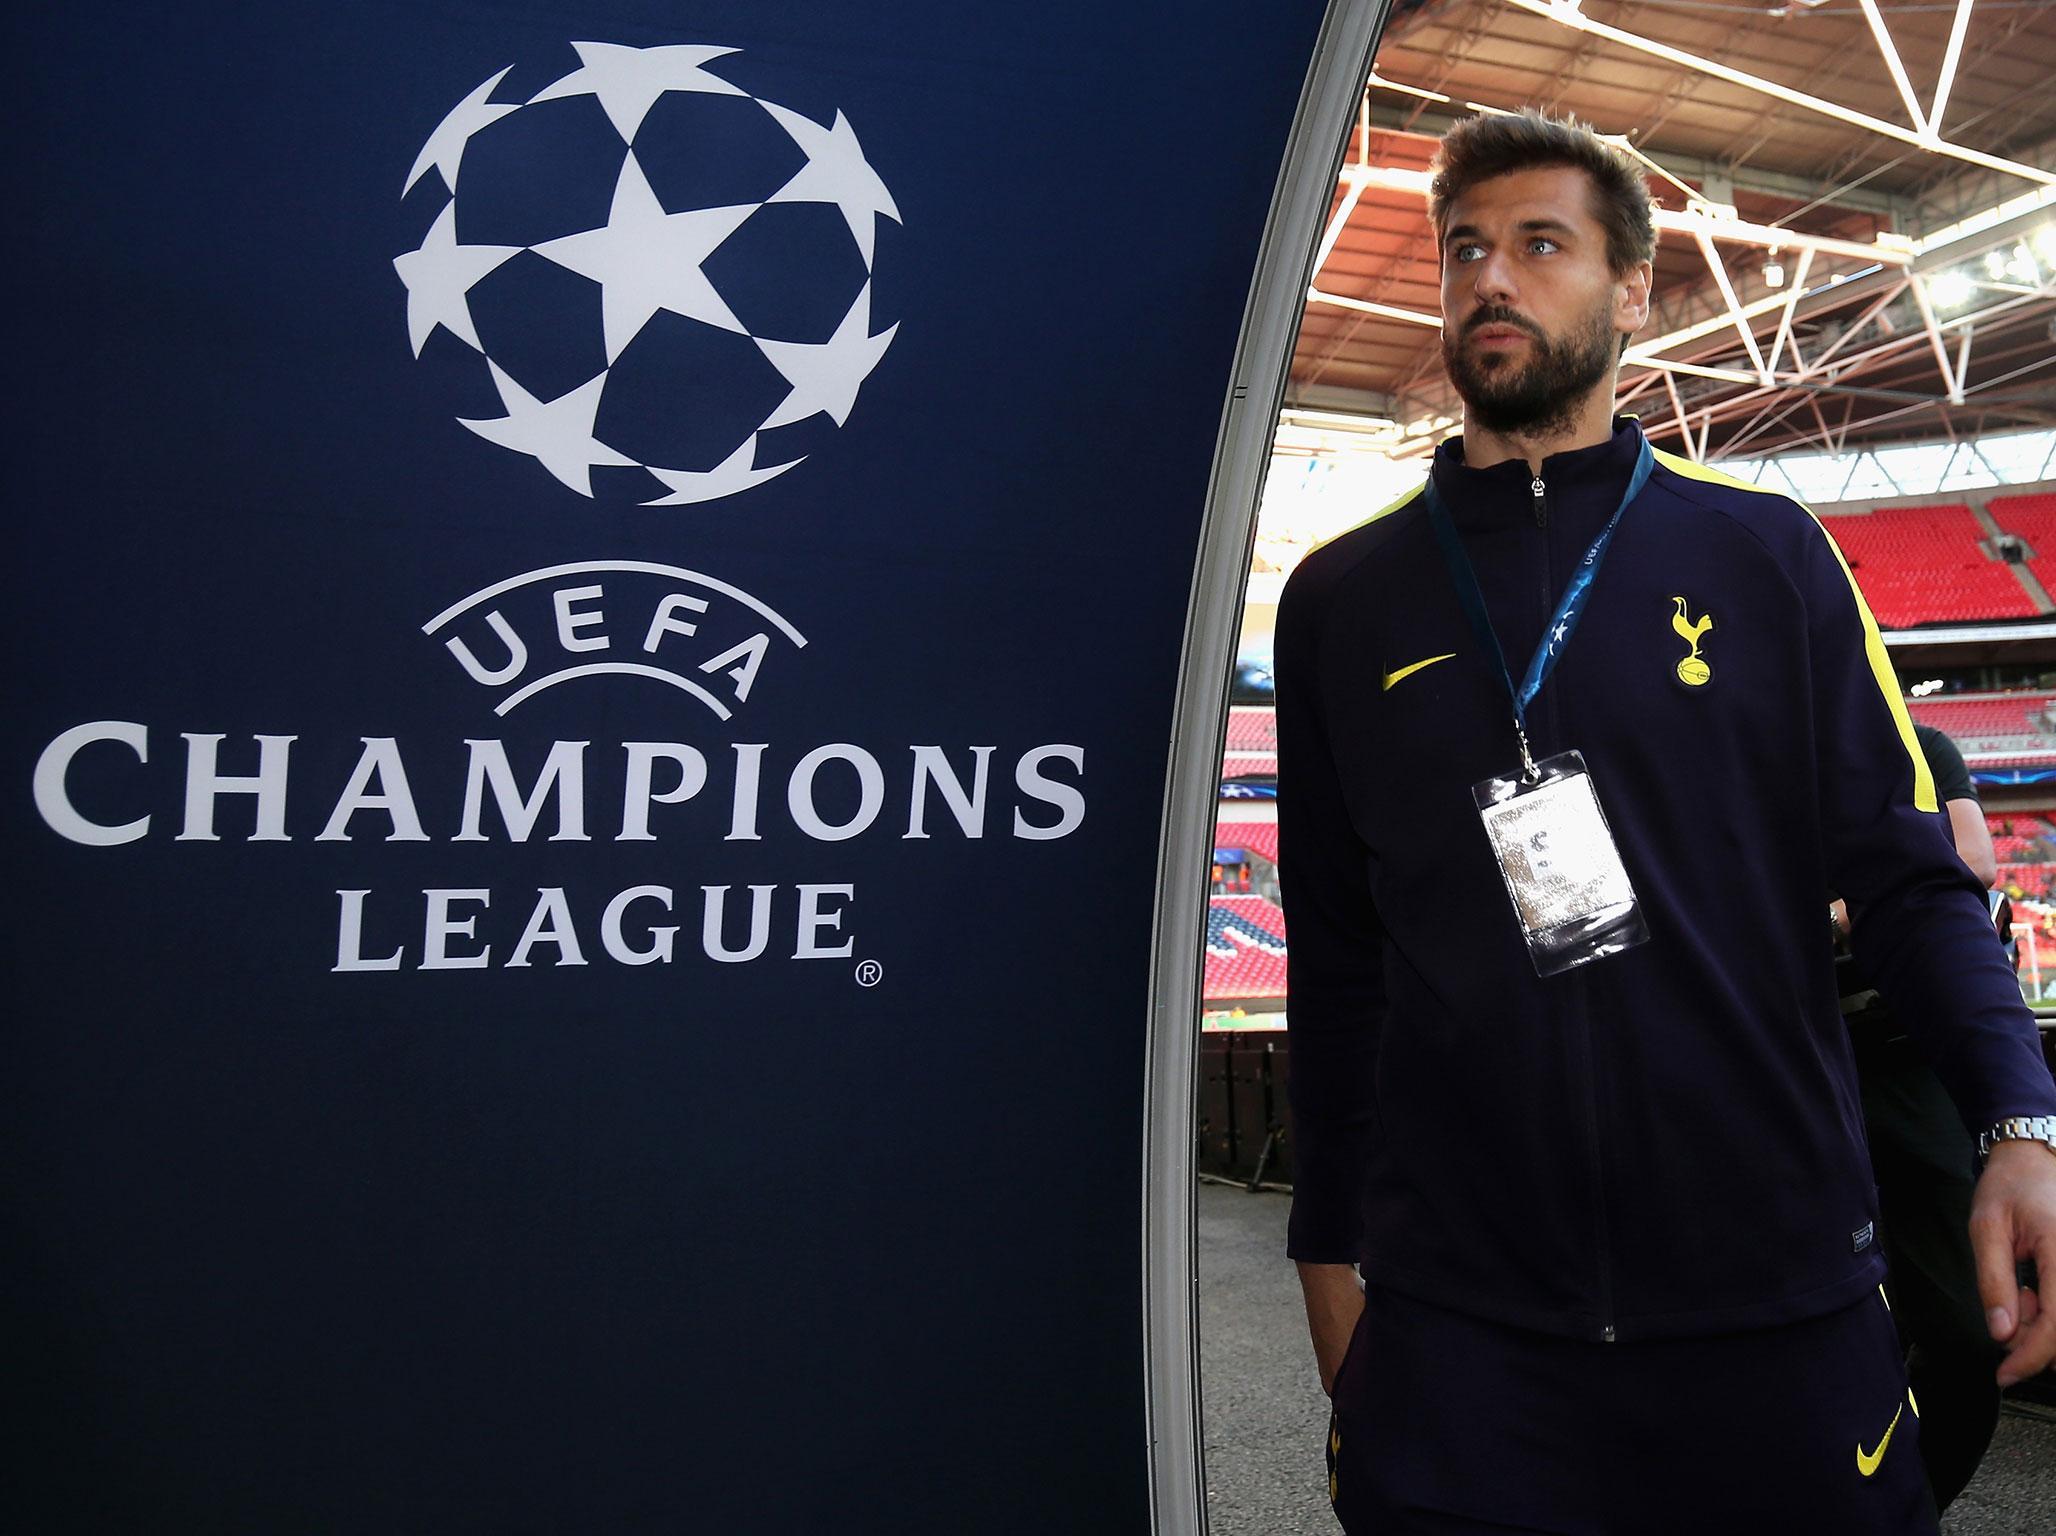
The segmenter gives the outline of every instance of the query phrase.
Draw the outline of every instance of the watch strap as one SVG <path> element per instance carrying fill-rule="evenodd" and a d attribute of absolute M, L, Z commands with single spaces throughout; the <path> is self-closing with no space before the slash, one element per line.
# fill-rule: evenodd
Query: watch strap
<path fill-rule="evenodd" d="M 2056 1154 L 2056 1114 L 2004 1118 L 1979 1136 L 1978 1149 L 1980 1158 L 1988 1156 L 1995 1145 L 2004 1141 L 2027 1140 L 2040 1142 Z"/>

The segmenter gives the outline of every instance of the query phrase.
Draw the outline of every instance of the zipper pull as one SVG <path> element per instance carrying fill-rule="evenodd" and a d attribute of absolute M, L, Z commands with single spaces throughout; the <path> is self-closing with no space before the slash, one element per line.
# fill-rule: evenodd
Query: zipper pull
<path fill-rule="evenodd" d="M 1535 525 L 1539 528 L 1547 527 L 1546 504 L 1546 484 L 1540 476 L 1536 476 L 1531 483 L 1531 488 Z"/>

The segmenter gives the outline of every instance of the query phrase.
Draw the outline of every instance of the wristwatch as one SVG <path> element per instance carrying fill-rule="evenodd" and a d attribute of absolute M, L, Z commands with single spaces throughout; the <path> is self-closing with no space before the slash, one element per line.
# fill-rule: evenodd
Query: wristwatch
<path fill-rule="evenodd" d="M 2056 1155 L 2056 1115 L 2004 1118 L 1979 1136 L 1978 1152 L 1981 1159 L 1989 1156 L 1994 1145 L 2002 1141 L 2029 1140 L 2039 1142 Z"/>

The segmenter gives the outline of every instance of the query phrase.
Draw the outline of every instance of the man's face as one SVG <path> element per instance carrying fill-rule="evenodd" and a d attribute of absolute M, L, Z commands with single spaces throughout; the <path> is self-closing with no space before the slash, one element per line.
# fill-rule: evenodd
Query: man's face
<path fill-rule="evenodd" d="M 1442 351 L 1447 372 L 1474 423 L 1496 432 L 1545 435 L 1568 424 L 1583 398 L 1615 372 L 1620 336 L 1633 332 L 1647 316 L 1649 267 L 1645 262 L 1618 278 L 1608 265 L 1605 230 L 1591 210 L 1591 186 L 1584 172 L 1572 167 L 1553 166 L 1512 172 L 1480 183 L 1462 194 L 1449 209 L 1441 252 Z"/>

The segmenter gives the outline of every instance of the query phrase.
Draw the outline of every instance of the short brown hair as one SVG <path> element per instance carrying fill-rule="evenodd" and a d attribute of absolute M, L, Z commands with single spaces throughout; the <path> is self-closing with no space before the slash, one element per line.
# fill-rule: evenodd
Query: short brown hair
<path fill-rule="evenodd" d="M 1439 241 L 1446 231 L 1449 210 L 1462 194 L 1478 184 L 1501 175 L 1539 167 L 1565 166 L 1584 171 L 1593 191 L 1592 212 L 1606 232 L 1608 264 L 1617 278 L 1640 262 L 1652 260 L 1656 243 L 1649 193 L 1642 171 L 1630 155 L 1602 141 L 1590 128 L 1574 119 L 1553 119 L 1531 108 L 1517 113 L 1480 115 L 1457 124 L 1441 141 L 1430 185 L 1430 216 Z"/>

